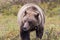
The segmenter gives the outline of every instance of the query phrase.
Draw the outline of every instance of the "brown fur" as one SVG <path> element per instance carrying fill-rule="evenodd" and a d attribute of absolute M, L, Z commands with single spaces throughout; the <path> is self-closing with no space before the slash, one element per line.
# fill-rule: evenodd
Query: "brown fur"
<path fill-rule="evenodd" d="M 44 27 L 45 18 L 43 12 L 41 15 L 41 13 L 36 7 L 32 6 L 30 7 L 29 7 L 23 12 L 23 16 L 20 20 L 21 24 L 20 22 L 21 26 L 20 24 L 20 35 L 22 40 L 30 40 L 30 32 L 34 30 L 36 31 L 36 37 L 41 39 L 43 35 Z"/>

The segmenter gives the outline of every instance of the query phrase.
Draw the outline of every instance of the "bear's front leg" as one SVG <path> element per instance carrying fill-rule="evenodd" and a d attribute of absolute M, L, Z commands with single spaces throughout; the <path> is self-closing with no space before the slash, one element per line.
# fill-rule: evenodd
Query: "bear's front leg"
<path fill-rule="evenodd" d="M 42 27 L 38 26 L 38 28 L 36 29 L 36 37 L 42 39 L 44 28 L 43 26 L 41 26 Z M 40 27 L 40 28 L 39 28 Z"/>
<path fill-rule="evenodd" d="M 30 40 L 30 33 L 27 31 L 22 31 L 21 33 L 20 31 L 21 40 Z"/>

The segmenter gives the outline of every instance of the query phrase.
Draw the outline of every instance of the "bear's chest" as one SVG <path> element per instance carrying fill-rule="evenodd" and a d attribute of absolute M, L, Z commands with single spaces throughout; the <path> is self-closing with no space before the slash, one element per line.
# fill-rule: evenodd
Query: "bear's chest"
<path fill-rule="evenodd" d="M 39 28 L 37 26 L 33 26 L 32 29 L 31 27 L 29 31 L 34 31 Z"/>

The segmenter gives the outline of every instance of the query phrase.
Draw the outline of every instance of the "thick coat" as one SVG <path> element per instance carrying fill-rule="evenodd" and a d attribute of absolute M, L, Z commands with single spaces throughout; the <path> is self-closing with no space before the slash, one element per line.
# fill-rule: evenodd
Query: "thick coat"
<path fill-rule="evenodd" d="M 20 35 L 22 40 L 30 40 L 30 35 L 29 35 L 31 31 L 32 30 L 36 30 L 36 37 L 41 39 L 43 35 L 44 26 L 45 20 L 44 12 L 43 11 L 40 7 L 35 4 L 30 3 L 25 5 L 19 10 L 17 17 L 18 15 L 18 21 L 20 28 Z"/>

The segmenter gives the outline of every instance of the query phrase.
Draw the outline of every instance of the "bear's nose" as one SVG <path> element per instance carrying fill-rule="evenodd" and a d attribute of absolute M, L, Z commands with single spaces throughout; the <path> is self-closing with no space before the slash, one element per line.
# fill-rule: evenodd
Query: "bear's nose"
<path fill-rule="evenodd" d="M 25 27 L 23 27 L 23 31 L 27 31 L 27 28 Z"/>

